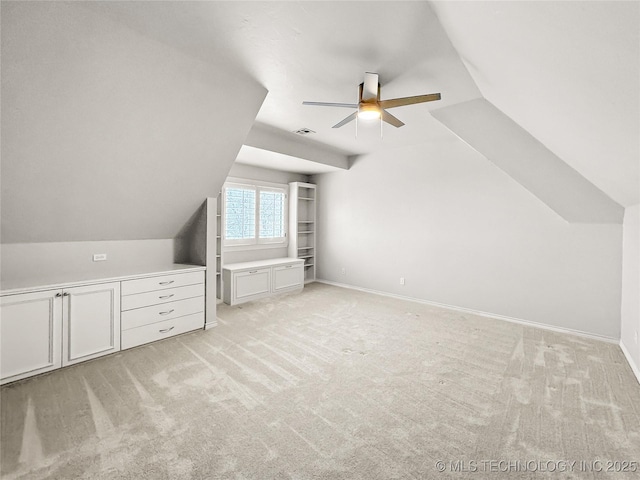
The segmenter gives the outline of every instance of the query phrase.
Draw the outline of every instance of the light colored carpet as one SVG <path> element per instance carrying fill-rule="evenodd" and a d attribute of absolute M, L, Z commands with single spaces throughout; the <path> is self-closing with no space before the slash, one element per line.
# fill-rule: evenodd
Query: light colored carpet
<path fill-rule="evenodd" d="M 640 388 L 617 346 L 394 299 L 313 283 L 302 292 L 233 307 L 219 305 L 219 327 L 169 339 L 1 388 L 1 471 L 3 478 L 258 479 L 285 478 L 303 479 L 576 478 L 638 478 L 638 474 L 614 471 L 585 472 L 580 469 L 606 470 L 608 462 L 640 461 Z M 559 472 L 516 472 L 526 467 Z"/>

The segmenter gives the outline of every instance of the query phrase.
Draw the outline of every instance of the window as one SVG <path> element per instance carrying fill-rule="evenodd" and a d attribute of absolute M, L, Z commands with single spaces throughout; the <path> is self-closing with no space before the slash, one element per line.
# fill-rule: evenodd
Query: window
<path fill-rule="evenodd" d="M 224 189 L 224 242 L 225 246 L 241 245 L 276 244 L 282 245 L 286 243 L 287 192 L 285 187 L 278 187 L 270 185 L 254 184 L 226 183 Z"/>

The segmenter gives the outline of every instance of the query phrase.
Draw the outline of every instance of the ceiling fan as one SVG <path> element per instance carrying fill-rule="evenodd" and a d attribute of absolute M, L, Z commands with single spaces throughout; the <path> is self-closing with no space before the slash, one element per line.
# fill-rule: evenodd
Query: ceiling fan
<path fill-rule="evenodd" d="M 312 102 L 304 101 L 302 105 L 354 108 L 357 110 L 332 127 L 339 128 L 357 118 L 364 119 L 375 119 L 379 118 L 383 121 L 399 128 L 405 124 L 397 118 L 385 110 L 387 109 L 414 104 L 440 100 L 441 96 L 440 93 L 422 95 L 384 100 L 380 100 L 380 85 L 378 81 L 378 73 L 365 72 L 364 82 L 359 85 L 359 100 L 357 104 L 343 103 Z"/>

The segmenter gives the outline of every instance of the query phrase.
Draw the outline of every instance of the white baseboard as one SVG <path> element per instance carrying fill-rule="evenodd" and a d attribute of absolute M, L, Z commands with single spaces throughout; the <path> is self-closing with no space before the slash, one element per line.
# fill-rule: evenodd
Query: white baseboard
<path fill-rule="evenodd" d="M 630 353 L 622 342 L 621 340 L 620 343 L 620 347 L 635 376 L 639 383 L 640 383 L 640 369 L 638 365 L 636 365 Z"/>
<path fill-rule="evenodd" d="M 420 303 L 447 309 L 514 323 L 561 333 L 565 333 L 615 344 L 620 344 L 620 339 L 587 332 L 530 321 L 487 312 L 480 311 L 467 308 L 444 304 L 436 302 L 379 291 L 321 279 L 316 279 L 317 282 L 344 288 L 356 290 L 383 296 Z"/>

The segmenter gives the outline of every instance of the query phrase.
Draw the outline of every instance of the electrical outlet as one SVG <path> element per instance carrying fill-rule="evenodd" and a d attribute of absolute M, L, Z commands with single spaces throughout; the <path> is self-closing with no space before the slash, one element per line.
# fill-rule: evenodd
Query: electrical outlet
<path fill-rule="evenodd" d="M 107 254 L 105 253 L 101 254 L 93 254 L 93 260 L 94 262 L 105 261 L 107 260 Z"/>
<path fill-rule="evenodd" d="M 400 277 L 400 285 L 405 285 L 405 279 L 404 277 Z"/>
<path fill-rule="evenodd" d="M 343 267 L 341 270 L 341 274 L 344 275 L 346 274 L 346 269 Z"/>

